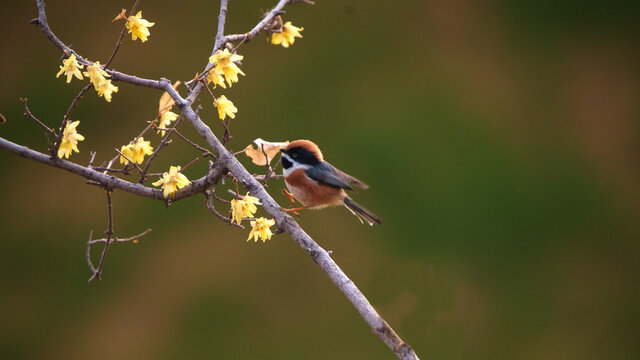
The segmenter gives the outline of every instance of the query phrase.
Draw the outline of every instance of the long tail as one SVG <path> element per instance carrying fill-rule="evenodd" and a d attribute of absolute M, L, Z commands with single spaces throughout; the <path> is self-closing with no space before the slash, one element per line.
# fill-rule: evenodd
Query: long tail
<path fill-rule="evenodd" d="M 372 226 L 374 223 L 381 224 L 382 220 L 370 211 L 360 205 L 351 199 L 350 197 L 346 196 L 343 201 L 346 208 L 352 212 L 361 222 L 365 222 Z"/>

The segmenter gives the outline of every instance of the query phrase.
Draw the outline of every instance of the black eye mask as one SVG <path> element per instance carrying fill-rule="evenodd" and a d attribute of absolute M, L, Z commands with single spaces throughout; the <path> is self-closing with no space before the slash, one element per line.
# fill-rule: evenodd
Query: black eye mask
<path fill-rule="evenodd" d="M 281 159 L 282 161 L 282 165 L 284 169 L 288 169 L 292 167 L 293 165 L 287 158 L 283 156 Z"/>

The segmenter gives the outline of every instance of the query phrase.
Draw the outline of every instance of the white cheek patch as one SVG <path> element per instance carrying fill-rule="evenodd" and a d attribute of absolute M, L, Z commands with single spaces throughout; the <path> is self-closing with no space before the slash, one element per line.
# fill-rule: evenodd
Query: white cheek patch
<path fill-rule="evenodd" d="M 312 166 L 308 165 L 299 163 L 291 158 L 289 155 L 282 153 L 282 157 L 286 158 L 291 164 L 292 162 L 292 166 L 287 169 L 283 169 L 283 175 L 286 177 L 291 174 L 291 173 L 296 170 L 301 169 L 307 170 Z"/>

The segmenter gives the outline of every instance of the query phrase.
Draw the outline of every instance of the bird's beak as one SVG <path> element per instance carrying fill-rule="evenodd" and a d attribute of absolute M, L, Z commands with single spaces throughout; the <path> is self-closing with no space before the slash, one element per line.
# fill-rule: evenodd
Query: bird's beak
<path fill-rule="evenodd" d="M 280 152 L 287 154 L 285 153 L 287 153 L 287 149 L 285 148 L 280 148 Z"/>

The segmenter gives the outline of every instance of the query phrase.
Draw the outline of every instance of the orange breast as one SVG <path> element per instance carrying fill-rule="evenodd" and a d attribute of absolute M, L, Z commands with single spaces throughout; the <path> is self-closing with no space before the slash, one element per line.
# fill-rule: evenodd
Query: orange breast
<path fill-rule="evenodd" d="M 335 188 L 325 185 L 323 185 L 307 177 L 303 169 L 297 169 L 284 179 L 287 187 L 291 193 L 297 200 L 305 206 L 315 207 L 319 207 L 331 205 L 338 205 L 343 203 L 343 199 L 345 195 L 344 190 Z"/>

